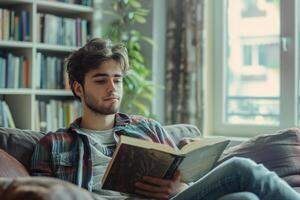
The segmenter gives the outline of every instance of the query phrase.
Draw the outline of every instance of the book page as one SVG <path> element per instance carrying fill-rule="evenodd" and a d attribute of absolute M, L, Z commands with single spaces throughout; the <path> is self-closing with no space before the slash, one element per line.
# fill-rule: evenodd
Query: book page
<path fill-rule="evenodd" d="M 218 159 L 228 144 L 229 140 L 221 142 L 215 144 L 206 146 L 188 153 L 180 165 L 178 169 L 181 171 L 182 175 L 182 181 L 187 182 L 185 183 L 196 181 L 200 178 L 206 174 L 214 167 L 215 163 Z"/>
<path fill-rule="evenodd" d="M 121 138 L 120 142 L 124 144 L 130 144 L 139 147 L 147 149 L 154 149 L 159 151 L 168 153 L 176 155 L 178 154 L 178 150 L 171 147 L 165 144 L 156 143 L 151 141 L 144 140 L 131 137 L 125 136 L 122 135 Z"/>
<path fill-rule="evenodd" d="M 181 154 L 186 154 L 197 149 L 202 148 L 206 146 L 215 145 L 213 144 L 219 143 L 223 141 L 226 141 L 227 139 L 223 137 L 216 137 L 212 138 L 200 138 L 182 147 L 180 151 Z"/>

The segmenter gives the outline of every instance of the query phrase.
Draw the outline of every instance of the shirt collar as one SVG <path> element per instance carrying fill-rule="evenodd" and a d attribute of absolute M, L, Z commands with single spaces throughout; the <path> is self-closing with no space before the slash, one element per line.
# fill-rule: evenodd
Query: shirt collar
<path fill-rule="evenodd" d="M 115 116 L 115 124 L 114 128 L 118 126 L 125 126 L 131 123 L 131 119 L 127 114 L 121 113 L 116 113 Z M 70 127 L 73 131 L 77 131 L 75 130 L 80 128 L 80 126 L 82 118 L 80 117 L 78 118 L 71 123 Z"/>
<path fill-rule="evenodd" d="M 115 118 L 115 126 L 123 126 L 127 125 L 131 123 L 131 119 L 127 114 L 121 113 L 116 113 Z"/>

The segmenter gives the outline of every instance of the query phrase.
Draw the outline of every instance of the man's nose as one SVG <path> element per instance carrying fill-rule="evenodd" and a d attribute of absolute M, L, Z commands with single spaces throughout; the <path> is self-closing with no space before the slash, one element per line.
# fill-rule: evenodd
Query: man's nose
<path fill-rule="evenodd" d="M 115 91 L 116 90 L 116 86 L 113 79 L 111 79 L 113 78 L 109 79 L 108 83 L 108 87 L 107 88 L 108 92 Z"/>

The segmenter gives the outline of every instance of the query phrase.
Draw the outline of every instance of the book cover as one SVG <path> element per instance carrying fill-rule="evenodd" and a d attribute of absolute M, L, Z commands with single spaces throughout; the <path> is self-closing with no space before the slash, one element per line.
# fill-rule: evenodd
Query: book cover
<path fill-rule="evenodd" d="M 24 56 L 20 56 L 19 58 L 18 56 L 19 62 L 19 66 L 18 77 L 17 88 L 23 88 L 25 87 L 24 82 Z"/>
<path fill-rule="evenodd" d="M 39 13 L 38 13 L 40 18 L 39 21 L 40 21 L 39 32 L 39 41 L 40 43 L 44 43 L 45 41 L 45 14 Z"/>
<path fill-rule="evenodd" d="M 15 25 L 14 26 L 15 21 L 14 18 L 15 20 L 15 11 L 11 10 L 10 12 L 10 16 L 9 20 L 10 24 L 9 27 L 10 25 L 9 35 L 9 39 L 12 40 L 14 39 L 14 35 L 15 29 L 14 31 Z"/>
<path fill-rule="evenodd" d="M 2 102 L 3 106 L 4 112 L 7 118 L 7 127 L 12 128 L 16 128 L 14 120 L 12 114 L 8 105 L 5 101 Z"/>
<path fill-rule="evenodd" d="M 2 30 L 3 28 L 2 39 L 4 40 L 8 40 L 9 38 L 9 10 L 5 9 L 3 9 L 3 13 L 2 20 L 3 18 L 3 22 L 2 26 L 3 24 Z"/>
<path fill-rule="evenodd" d="M 39 121 L 39 130 L 44 131 L 42 132 L 46 132 L 47 127 L 47 123 L 46 119 L 47 121 L 46 110 L 46 103 L 43 101 L 39 101 L 38 104 Z"/>
<path fill-rule="evenodd" d="M 24 63 L 24 67 L 23 82 L 24 80 L 23 84 L 25 88 L 29 88 L 30 86 L 30 67 L 29 60 L 25 58 Z"/>
<path fill-rule="evenodd" d="M 80 31 L 81 19 L 80 18 L 76 18 L 76 46 L 82 46 L 81 39 L 81 29 Z"/>
<path fill-rule="evenodd" d="M 6 103 L 3 101 L 0 102 L 2 107 L 3 121 L 3 127 L 9 128 L 7 127 L 9 127 L 8 122 L 8 113 L 6 111 L 6 105 L 5 107 Z"/>
<path fill-rule="evenodd" d="M 36 57 L 36 69 L 35 84 L 35 88 L 36 88 L 40 89 L 41 87 L 41 72 L 42 58 L 42 54 L 39 52 L 37 52 Z"/>
<path fill-rule="evenodd" d="M 4 58 L 0 57 L 0 88 L 5 88 L 6 76 L 6 60 Z"/>
<path fill-rule="evenodd" d="M 5 117 L 4 111 L 3 104 L 1 100 L 0 101 L 0 127 L 5 127 L 4 124 L 5 126 L 5 122 L 4 115 Z"/>
<path fill-rule="evenodd" d="M 14 56 L 10 53 L 8 53 L 7 60 L 7 74 L 6 78 L 7 76 L 6 82 L 7 80 L 6 86 L 7 84 L 7 88 L 13 88 L 14 86 L 14 76 L 15 72 L 14 65 Z"/>
<path fill-rule="evenodd" d="M 19 34 L 20 28 L 19 30 L 20 25 L 18 24 L 20 24 L 20 20 L 19 16 L 15 16 L 15 21 L 14 26 L 15 24 L 14 33 L 14 40 L 19 40 Z"/>
<path fill-rule="evenodd" d="M 21 41 L 26 41 L 27 37 L 26 39 L 26 11 L 22 10 L 24 11 L 21 11 Z"/>
<path fill-rule="evenodd" d="M 13 78 L 13 88 L 18 88 L 19 86 L 19 78 L 20 72 L 19 74 L 20 68 L 20 61 L 19 57 L 15 56 L 14 55 L 13 60 L 14 71 Z"/>
<path fill-rule="evenodd" d="M 125 136 L 121 136 L 120 142 L 119 142 L 112 158 L 107 168 L 102 180 L 102 189 L 112 190 L 130 194 L 134 194 L 135 188 L 134 184 L 145 176 L 149 176 L 167 179 L 172 178 L 176 170 L 179 169 L 182 175 L 182 181 L 186 183 L 196 181 L 210 171 L 214 166 L 216 162 L 230 141 L 223 138 L 202 138 L 199 140 L 186 145 L 180 150 L 171 148 L 170 146 Z"/>
<path fill-rule="evenodd" d="M 30 24 L 30 13 L 26 11 L 25 10 L 26 20 L 26 25 L 25 23 L 26 27 L 26 30 L 25 41 L 30 41 L 30 27 L 31 29 Z"/>
<path fill-rule="evenodd" d="M 163 177 L 166 173 L 169 167 L 173 162 L 176 156 L 163 152 L 146 149 L 142 149 L 138 147 L 130 145 L 122 145 L 119 150 L 119 156 L 117 156 L 114 163 L 111 168 L 111 171 L 107 180 L 103 185 L 103 189 L 107 189 L 114 190 L 122 192 L 130 193 L 134 193 L 134 184 L 144 176 L 149 175 L 156 177 Z M 152 160 L 154 162 L 148 162 Z M 124 178 L 128 177 L 129 179 Z"/>
<path fill-rule="evenodd" d="M 3 23 L 4 20 L 3 15 L 4 15 L 3 12 L 3 10 L 4 9 L 0 8 L 0 40 L 4 39 L 3 38 L 4 21 Z"/>

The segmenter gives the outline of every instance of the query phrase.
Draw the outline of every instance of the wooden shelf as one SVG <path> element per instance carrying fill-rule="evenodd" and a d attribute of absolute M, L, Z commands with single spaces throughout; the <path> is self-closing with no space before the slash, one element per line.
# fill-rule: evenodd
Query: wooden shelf
<path fill-rule="evenodd" d="M 86 6 L 76 4 L 72 4 L 60 2 L 52 2 L 40 0 L 41 1 L 37 1 L 37 8 L 42 10 L 46 10 L 52 12 L 57 12 L 72 13 L 76 12 L 77 13 L 87 13 L 92 14 L 93 12 L 93 8 Z"/>

